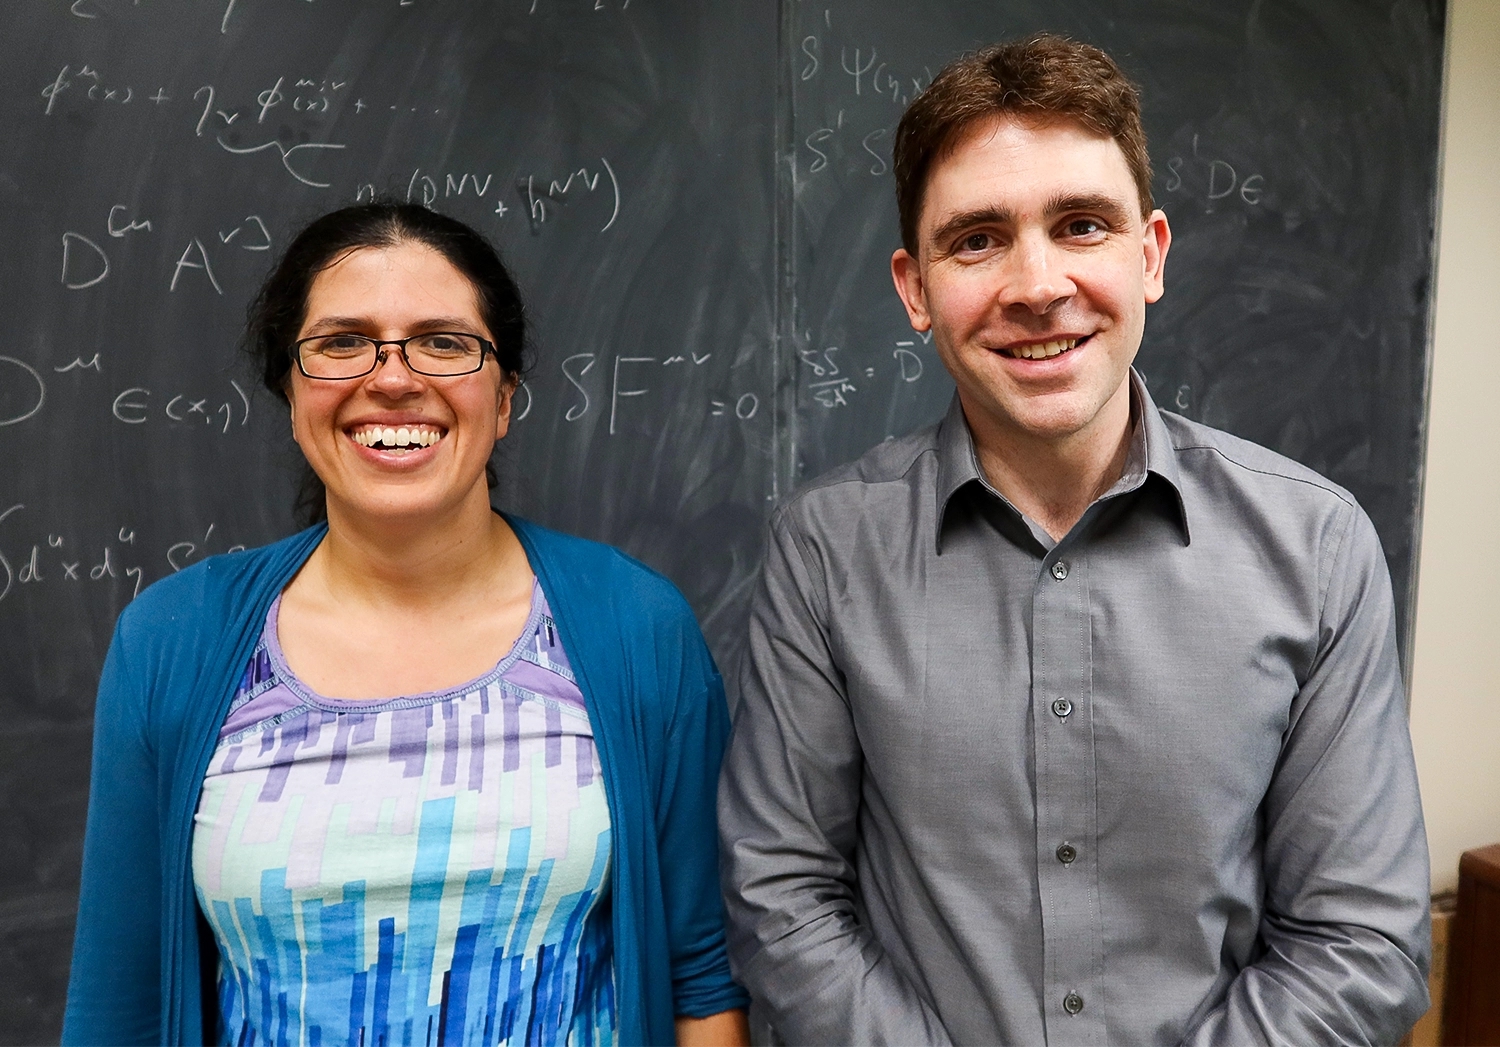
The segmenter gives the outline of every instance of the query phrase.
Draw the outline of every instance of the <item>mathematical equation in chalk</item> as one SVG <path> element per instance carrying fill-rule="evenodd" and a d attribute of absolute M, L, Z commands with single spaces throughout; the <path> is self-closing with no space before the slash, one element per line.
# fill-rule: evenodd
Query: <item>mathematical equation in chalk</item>
<path fill-rule="evenodd" d="M 103 217 L 102 228 L 90 227 L 88 232 L 72 228 L 61 233 L 59 282 L 69 291 L 83 290 L 100 284 L 110 277 L 119 256 L 131 249 L 132 243 L 113 245 L 111 240 L 135 241 L 154 231 L 151 218 L 142 218 L 127 204 L 113 204 Z M 268 252 L 272 246 L 271 234 L 264 219 L 256 214 L 249 214 L 227 228 L 217 228 L 206 235 L 196 235 L 183 239 L 180 253 L 171 244 L 172 262 L 162 267 L 159 279 L 166 292 L 170 293 L 195 283 L 221 297 L 224 289 L 214 267 L 223 265 L 223 251 Z"/>
<path fill-rule="evenodd" d="M 919 67 L 896 56 L 883 54 L 873 45 L 849 45 L 838 41 L 831 9 L 824 8 L 820 19 L 801 37 L 796 78 L 801 83 L 830 78 L 836 81 L 839 88 L 856 98 L 882 100 L 900 113 L 934 79 L 930 67 L 923 65 Z"/>
<path fill-rule="evenodd" d="M 797 90 L 806 91 L 822 83 L 832 88 L 831 119 L 802 136 L 798 173 L 812 176 L 831 169 L 842 169 L 849 175 L 885 176 L 891 170 L 890 149 L 895 123 L 910 101 L 930 84 L 934 75 L 928 65 L 918 67 L 869 45 L 838 42 L 830 9 L 825 8 L 819 21 L 800 39 L 795 71 Z"/>
<path fill-rule="evenodd" d="M 120 15 L 140 6 L 141 0 L 70 0 L 67 12 L 74 18 L 90 22 Z M 631 0 L 575 0 L 570 5 L 551 0 L 543 6 L 542 0 L 529 0 L 528 14 L 535 15 L 539 7 L 556 8 L 562 7 L 593 11 L 628 10 Z M 219 0 L 223 5 L 218 24 L 219 34 L 228 34 L 232 24 L 237 25 L 240 19 L 236 15 L 241 0 Z M 400 8 L 415 8 L 419 6 L 431 6 L 434 0 L 383 0 L 383 4 Z M 317 0 L 304 0 L 311 5 Z"/>
<path fill-rule="evenodd" d="M 223 379 L 224 386 L 207 392 L 202 388 L 154 389 L 142 386 L 120 388 L 110 404 L 110 413 L 115 421 L 133 426 L 175 423 L 189 428 L 200 424 L 221 435 L 248 425 L 251 409 L 250 397 L 237 379 Z M 21 423 L 41 415 L 48 402 L 48 381 L 41 368 L 13 356 L 0 355 L 0 428 Z M 69 390 L 78 393 L 82 381 L 105 381 L 104 354 L 96 351 L 86 359 L 79 355 L 69 363 L 49 368 L 53 375 L 69 375 Z"/>
<path fill-rule="evenodd" d="M 192 137 L 216 144 L 222 151 L 251 163 L 275 162 L 294 181 L 313 188 L 332 188 L 337 178 L 336 163 L 350 146 L 342 138 L 361 129 L 360 121 L 380 115 L 444 122 L 455 118 L 442 106 L 404 98 L 396 102 L 370 100 L 353 89 L 350 79 L 301 77 L 285 74 L 265 77 L 265 88 L 228 100 L 213 83 L 200 84 L 189 94 L 158 85 L 152 91 L 113 81 L 93 65 L 66 63 L 40 91 L 41 113 L 49 118 L 68 105 L 179 109 L 186 114 L 181 125 L 185 131 L 190 120 Z M 515 196 L 535 233 L 561 207 L 598 192 L 610 205 L 599 231 L 612 227 L 621 210 L 620 180 L 606 157 L 601 157 L 560 172 L 528 173 L 514 183 Z M 469 195 L 483 199 L 497 180 L 491 174 L 430 172 L 417 168 L 407 183 L 406 198 L 430 206 L 439 198 Z M 358 180 L 353 191 L 357 201 L 376 194 L 374 180 Z M 96 240 L 90 241 L 99 280 L 108 263 Z M 324 131 L 339 117 L 354 118 L 354 124 L 340 123 L 339 141 Z M 497 184 L 494 212 L 502 216 L 513 209 L 501 200 Z M 75 281 L 75 286 L 91 286 L 85 281 Z"/>
<path fill-rule="evenodd" d="M 557 218 L 562 208 L 597 199 L 591 210 L 598 220 L 597 232 L 606 233 L 614 226 L 620 214 L 622 198 L 620 181 L 607 157 L 600 156 L 597 163 L 586 163 L 558 175 L 527 174 L 513 183 L 520 212 L 526 215 L 533 234 L 539 234 L 546 223 Z M 501 182 L 493 173 L 466 171 L 432 172 L 419 167 L 414 169 L 406 183 L 405 200 L 431 208 L 438 200 L 469 199 L 485 204 L 495 215 L 503 217 L 518 209 L 506 204 Z M 356 203 L 374 199 L 378 194 L 373 180 L 358 183 L 354 196 Z"/>
<path fill-rule="evenodd" d="M 911 337 L 895 340 L 890 349 L 889 364 L 851 366 L 839 354 L 843 353 L 839 346 L 799 349 L 799 357 L 805 367 L 803 386 L 815 402 L 825 408 L 848 407 L 853 396 L 860 392 L 860 383 L 878 380 L 884 376 L 901 386 L 918 382 L 923 378 L 928 366 L 923 357 L 923 347 L 930 347 L 932 336 L 930 332 L 910 332 Z M 809 331 L 805 338 L 812 340 Z"/>
<path fill-rule="evenodd" d="M 33 530 L 26 504 L 16 503 L 0 509 L 0 603 L 30 586 L 53 589 L 77 586 L 81 590 L 112 582 L 127 587 L 127 599 L 133 599 L 149 582 L 182 569 L 210 554 L 240 551 L 245 545 L 225 542 L 214 523 L 208 524 L 204 533 L 182 538 L 153 551 L 142 549 L 133 526 L 121 526 L 113 535 L 77 537 L 65 528 Z"/>
<path fill-rule="evenodd" d="M 718 389 L 712 377 L 699 381 L 696 373 L 716 355 L 712 352 L 690 351 L 684 354 L 669 353 L 661 356 L 616 356 L 601 370 L 599 354 L 589 352 L 573 354 L 561 360 L 560 369 L 568 387 L 569 401 L 559 406 L 564 422 L 578 422 L 595 411 L 607 414 L 606 432 L 612 437 L 621 431 L 631 413 L 640 412 L 639 418 L 649 416 L 651 401 L 643 398 L 666 395 L 686 396 L 690 402 L 705 390 L 708 416 L 750 421 L 759 414 L 761 396 L 754 391 Z M 523 420 L 533 407 L 530 391 L 523 384 L 528 396 L 517 421 Z"/>
<path fill-rule="evenodd" d="M 1206 154 L 1200 143 L 1200 133 L 1193 133 L 1188 156 L 1176 155 L 1167 158 L 1164 187 L 1166 193 L 1179 194 L 1198 200 L 1208 212 L 1214 210 L 1220 201 L 1254 207 L 1260 204 L 1269 190 L 1265 177 L 1259 173 L 1246 173 L 1243 162 L 1240 169 L 1226 159 Z"/>

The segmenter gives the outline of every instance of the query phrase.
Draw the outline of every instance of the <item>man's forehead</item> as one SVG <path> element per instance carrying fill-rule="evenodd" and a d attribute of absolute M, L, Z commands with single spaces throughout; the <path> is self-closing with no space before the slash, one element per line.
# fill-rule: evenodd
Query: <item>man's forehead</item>
<path fill-rule="evenodd" d="M 1117 141 L 1109 136 L 1097 133 L 1074 120 L 1001 114 L 971 121 L 937 154 L 923 181 L 923 225 L 935 217 L 935 212 L 968 206 L 952 198 L 1000 191 L 1004 196 L 1011 186 L 1030 189 L 1037 197 L 1031 204 L 1053 212 L 1070 199 L 1108 197 L 1133 210 L 1136 191 L 1127 160 Z M 1067 164 L 1057 164 L 1061 151 L 1070 153 Z M 934 200 L 933 185 L 940 185 L 939 200 Z"/>
<path fill-rule="evenodd" d="M 1011 143 L 1040 149 L 1062 137 L 1091 142 L 1113 150 L 1128 174 L 1128 162 L 1118 142 L 1109 135 L 1090 128 L 1077 119 L 1065 115 L 1045 113 L 1036 114 L 1001 112 L 977 117 L 955 128 L 934 154 L 927 173 L 929 182 L 937 170 L 972 150 L 982 149 L 1002 136 Z"/>

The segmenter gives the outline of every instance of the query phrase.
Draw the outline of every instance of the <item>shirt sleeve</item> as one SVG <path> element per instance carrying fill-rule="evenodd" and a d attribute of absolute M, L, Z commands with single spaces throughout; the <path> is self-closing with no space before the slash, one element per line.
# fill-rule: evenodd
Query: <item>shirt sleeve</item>
<path fill-rule="evenodd" d="M 1295 1043 L 1389 1044 L 1402 1038 L 1428 1005 L 1430 867 L 1396 647 L 1393 605 L 1387 568 L 1374 528 L 1363 512 L 1351 506 L 1344 536 L 1333 554 L 1324 597 L 1317 656 L 1294 704 L 1278 765 L 1263 804 L 1265 905 L 1260 931 L 1261 958 L 1238 973 L 1222 1003 L 1200 1019 L 1184 1040 L 1193 1045 Z"/>
<path fill-rule="evenodd" d="M 103 670 L 96 704 L 89 806 L 86 825 L 80 899 L 62 1039 L 63 1045 L 148 1045 L 162 1042 L 160 965 L 162 948 L 160 848 L 156 758 L 149 743 L 142 680 L 132 671 L 122 624 L 118 625 Z"/>
<path fill-rule="evenodd" d="M 854 866 L 863 763 L 843 675 L 834 661 L 826 625 L 826 592 L 804 558 L 783 512 L 774 519 L 765 568 L 753 606 L 732 737 L 720 785 L 720 837 L 732 959 L 736 973 L 766 1009 L 777 1032 L 788 1043 L 945 1044 L 951 1042 L 936 1014 L 895 966 L 858 914 Z"/>
<path fill-rule="evenodd" d="M 701 1018 L 748 1005 L 746 993 L 732 978 L 725 947 L 723 902 L 718 888 L 718 856 L 715 845 L 716 817 L 713 800 L 729 728 L 724 686 L 704 647 L 702 658 L 710 663 L 708 687 L 696 687 L 680 696 L 669 725 L 661 783 L 655 810 L 672 976 L 673 1012 L 678 1017 Z M 695 624 L 683 642 L 703 648 Z"/>

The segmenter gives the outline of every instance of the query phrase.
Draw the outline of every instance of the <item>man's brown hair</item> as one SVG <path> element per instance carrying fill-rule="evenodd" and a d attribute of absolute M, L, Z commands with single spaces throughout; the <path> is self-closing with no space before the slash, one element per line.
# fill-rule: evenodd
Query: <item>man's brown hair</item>
<path fill-rule="evenodd" d="M 948 64 L 906 110 L 898 125 L 893 148 L 898 210 L 903 246 L 915 256 L 926 180 L 930 167 L 974 122 L 996 116 L 1072 120 L 1098 135 L 1111 137 L 1120 147 L 1136 185 L 1144 218 L 1152 212 L 1151 170 L 1136 87 L 1103 50 L 1050 33 L 1039 33 L 1023 40 L 997 44 L 963 56 Z"/>

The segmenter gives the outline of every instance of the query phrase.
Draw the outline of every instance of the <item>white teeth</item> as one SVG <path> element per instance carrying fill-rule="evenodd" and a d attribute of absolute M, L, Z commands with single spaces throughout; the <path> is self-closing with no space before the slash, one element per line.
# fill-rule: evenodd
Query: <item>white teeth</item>
<path fill-rule="evenodd" d="M 1013 356 L 1026 359 L 1043 359 L 1053 357 L 1076 347 L 1079 339 L 1066 339 L 1064 340 L 1055 340 L 1044 343 L 1021 346 L 1010 351 Z"/>
<path fill-rule="evenodd" d="M 416 449 L 434 445 L 442 439 L 442 432 L 413 426 L 407 427 L 390 427 L 372 426 L 352 432 L 351 438 L 361 446 L 375 447 L 401 454 L 403 449 Z"/>

